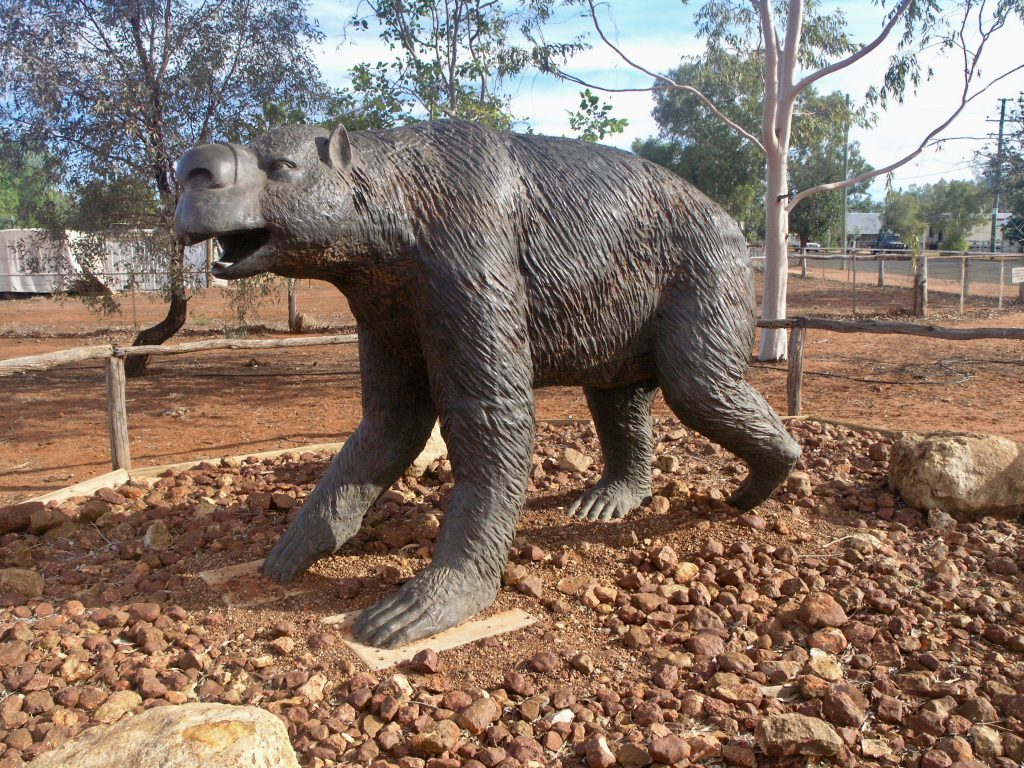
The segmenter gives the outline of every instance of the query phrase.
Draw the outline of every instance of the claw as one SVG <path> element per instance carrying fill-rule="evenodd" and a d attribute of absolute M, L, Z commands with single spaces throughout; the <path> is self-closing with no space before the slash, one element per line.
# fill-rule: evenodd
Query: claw
<path fill-rule="evenodd" d="M 458 624 L 491 604 L 495 599 L 498 585 L 482 582 L 478 576 L 450 569 L 430 567 L 404 585 L 393 595 L 363 611 L 356 621 L 353 630 L 355 637 L 361 642 L 377 647 L 392 648 L 435 634 Z"/>
<path fill-rule="evenodd" d="M 624 518 L 628 513 L 642 504 L 645 498 L 650 496 L 650 488 L 637 488 L 627 482 L 602 480 L 567 508 L 567 514 L 580 520 L 597 521 L 605 521 Z"/>

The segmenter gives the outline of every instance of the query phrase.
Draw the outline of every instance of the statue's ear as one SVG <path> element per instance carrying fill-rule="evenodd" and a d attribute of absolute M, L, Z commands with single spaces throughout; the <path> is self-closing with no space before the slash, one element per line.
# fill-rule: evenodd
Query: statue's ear
<path fill-rule="evenodd" d="M 341 171 L 346 169 L 350 166 L 352 159 L 352 151 L 349 136 L 347 131 L 343 125 L 339 123 L 331 132 L 328 144 L 328 154 L 329 164 L 333 169 Z"/>

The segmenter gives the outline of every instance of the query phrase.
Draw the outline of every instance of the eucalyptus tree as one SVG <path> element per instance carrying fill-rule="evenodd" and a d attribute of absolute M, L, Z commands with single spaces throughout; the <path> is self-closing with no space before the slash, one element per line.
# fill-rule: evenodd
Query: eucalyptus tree
<path fill-rule="evenodd" d="M 380 116 L 385 123 L 394 124 L 442 117 L 471 119 L 497 129 L 509 129 L 515 121 L 509 106 L 510 98 L 504 87 L 507 81 L 531 70 L 548 71 L 585 46 L 577 39 L 558 43 L 546 41 L 541 31 L 557 4 L 556 0 L 530 0 L 509 4 L 491 0 L 363 0 L 349 24 L 355 31 L 376 32 L 394 53 L 390 60 L 359 64 L 353 69 L 352 86 L 360 101 L 361 111 Z"/>
<path fill-rule="evenodd" d="M 580 0 L 587 6 L 597 34 L 623 61 L 654 78 L 654 90 L 668 89 L 692 93 L 719 119 L 764 155 L 766 170 L 764 202 L 766 268 L 761 313 L 764 319 L 785 319 L 788 272 L 787 245 L 790 213 L 808 196 L 854 185 L 889 172 L 912 160 L 941 139 L 941 133 L 978 97 L 1011 73 L 1024 68 L 1024 63 L 982 77 L 981 67 L 989 41 L 1024 11 L 1024 0 L 964 0 L 954 3 L 924 0 L 870 0 L 857 13 L 877 15 L 878 31 L 866 42 L 857 41 L 849 34 L 843 9 L 822 0 L 705 0 L 692 15 L 698 32 L 705 40 L 709 51 L 724 51 L 757 57 L 763 89 L 759 126 L 752 131 L 733 119 L 696 85 L 654 71 L 625 52 L 625 47 L 612 40 L 601 25 L 595 0 Z M 802 190 L 792 190 L 789 171 L 790 149 L 800 116 L 796 110 L 800 98 L 812 85 L 878 51 L 891 38 L 897 46 L 881 84 L 868 86 L 865 95 L 868 104 L 883 106 L 899 102 L 928 76 L 931 69 L 921 61 L 922 52 L 933 49 L 955 56 L 962 63 L 963 81 L 957 86 L 959 102 L 933 126 L 922 129 L 920 141 L 912 151 L 879 168 L 843 179 L 819 183 Z M 782 330 L 764 330 L 758 355 L 761 360 L 783 359 L 786 354 L 786 333 Z M 564 77 L 593 89 L 601 86 L 562 71 Z"/>
<path fill-rule="evenodd" d="M 157 344 L 168 339 L 184 324 L 189 293 L 193 288 L 180 245 L 174 242 L 171 226 L 179 191 L 173 174 L 175 160 L 192 144 L 241 138 L 267 122 L 266 109 L 273 105 L 287 113 L 317 114 L 327 96 L 310 49 L 323 35 L 307 14 L 306 0 L 0 0 L 0 82 L 0 127 L 26 150 L 42 150 L 59 160 L 63 186 L 70 192 L 107 185 L 109 192 L 94 198 L 114 206 L 95 221 L 123 220 L 137 225 L 136 232 L 144 232 L 129 270 L 159 272 L 169 307 L 164 320 L 138 333 L 136 344 Z M 123 196 L 108 193 L 141 183 L 148 200 L 130 202 Z M 147 361 L 133 356 L 129 373 L 141 373 Z M 57 220 L 51 229 L 59 233 L 68 222 Z"/>

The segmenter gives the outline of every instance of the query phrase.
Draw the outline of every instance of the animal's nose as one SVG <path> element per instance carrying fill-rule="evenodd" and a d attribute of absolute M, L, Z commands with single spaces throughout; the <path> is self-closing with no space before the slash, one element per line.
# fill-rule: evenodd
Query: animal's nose
<path fill-rule="evenodd" d="M 178 183 L 184 188 L 203 189 L 218 189 L 234 185 L 237 179 L 237 157 L 231 146 L 224 144 L 206 144 L 191 149 L 179 160 L 175 172 Z"/>

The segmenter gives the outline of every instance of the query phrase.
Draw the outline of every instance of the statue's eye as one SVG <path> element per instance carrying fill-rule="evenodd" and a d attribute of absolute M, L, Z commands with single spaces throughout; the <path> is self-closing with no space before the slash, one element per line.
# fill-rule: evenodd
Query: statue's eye
<path fill-rule="evenodd" d="M 296 168 L 295 163 L 287 160 L 279 159 L 272 162 L 269 168 L 269 173 L 275 173 L 281 171 L 292 170 Z"/>

